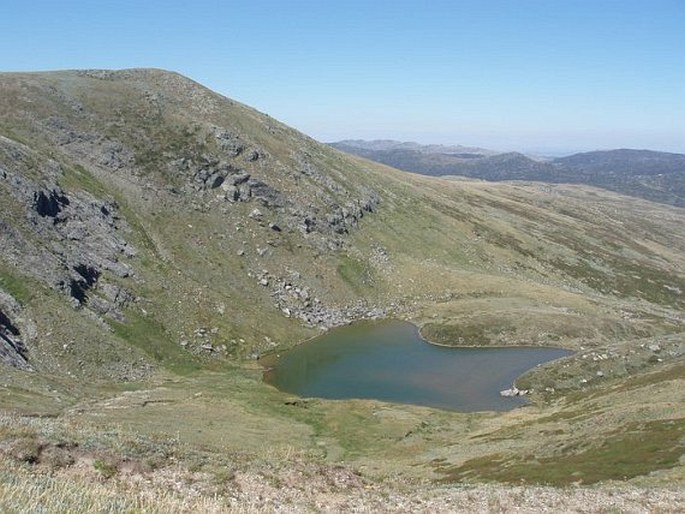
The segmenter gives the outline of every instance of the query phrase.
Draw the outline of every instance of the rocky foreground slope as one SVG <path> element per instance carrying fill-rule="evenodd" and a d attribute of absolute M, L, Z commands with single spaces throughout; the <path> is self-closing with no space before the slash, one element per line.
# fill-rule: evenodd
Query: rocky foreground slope
<path fill-rule="evenodd" d="M 319 465 L 333 474 L 337 465 L 379 487 L 429 487 L 432 481 L 452 483 L 480 481 L 600 484 L 612 479 L 671 486 L 682 481 L 683 419 L 683 310 L 685 303 L 685 217 L 683 210 L 580 186 L 456 182 L 411 175 L 341 153 L 176 74 L 153 70 L 0 74 L 0 405 L 13 413 L 57 416 L 57 429 L 11 414 L 0 432 L 0 453 L 12 463 L 6 483 L 45 468 L 77 479 L 117 480 L 130 473 L 151 479 L 173 468 L 222 484 L 212 495 L 234 489 L 241 472 L 285 480 L 285 470 L 265 471 L 275 460 L 304 462 L 305 475 Z M 521 379 L 536 404 L 519 412 L 459 414 L 371 402 L 295 401 L 261 383 L 255 360 L 341 323 L 378 317 L 404 317 L 419 324 L 425 337 L 444 344 L 553 345 L 579 350 L 573 357 L 535 370 Z M 627 448 L 637 449 L 638 458 L 612 465 Z M 75 422 L 88 437 L 61 435 Z M 45 449 L 62 456 L 56 461 L 41 457 Z M 130 435 L 110 438 L 113 425 Z M 159 441 L 177 440 L 173 452 Z"/>

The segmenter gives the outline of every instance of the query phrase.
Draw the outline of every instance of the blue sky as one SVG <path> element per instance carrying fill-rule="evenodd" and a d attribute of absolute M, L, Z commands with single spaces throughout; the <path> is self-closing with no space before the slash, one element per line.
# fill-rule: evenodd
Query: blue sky
<path fill-rule="evenodd" d="M 685 152 L 685 0 L 634 0 L 384 1 L 297 1 L 125 0 L 0 1 L 0 71 L 87 68 L 157 67 L 178 71 L 230 97 L 242 101 L 325 142 L 346 138 L 389 138 L 430 143 L 450 143 L 554 153 L 617 147 L 647 148 Z"/>

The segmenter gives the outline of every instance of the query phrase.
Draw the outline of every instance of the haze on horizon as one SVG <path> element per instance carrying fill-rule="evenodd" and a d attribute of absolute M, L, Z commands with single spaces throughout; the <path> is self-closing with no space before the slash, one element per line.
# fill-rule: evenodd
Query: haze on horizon
<path fill-rule="evenodd" d="M 681 65 L 685 47 L 685 4 L 677 0 L 548 2 L 544 1 L 417 1 L 371 2 L 355 0 L 335 2 L 303 1 L 135 1 L 104 2 L 39 0 L 29 3 L 6 0 L 0 25 L 0 71 L 26 71 L 55 69 L 155 67 L 178 71 L 221 93 L 252 106 L 324 142 L 345 139 L 393 139 L 423 143 L 474 145 L 495 149 L 560 154 L 587 150 L 629 147 L 685 153 L 685 66 Z"/>

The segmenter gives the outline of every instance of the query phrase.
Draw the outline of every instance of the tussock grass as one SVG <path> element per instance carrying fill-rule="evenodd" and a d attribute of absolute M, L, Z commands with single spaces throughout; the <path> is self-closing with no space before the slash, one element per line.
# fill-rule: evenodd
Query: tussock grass
<path fill-rule="evenodd" d="M 179 493 L 164 487 L 152 487 L 144 483 L 135 486 L 128 482 L 107 481 L 102 482 L 90 477 L 73 474 L 36 474 L 24 466 L 19 466 L 5 458 L 0 458 L 0 511 L 20 514 L 27 513 L 54 513 L 67 514 L 83 512 L 114 513 L 167 513 L 171 512 L 188 513 L 204 512 L 208 513 L 243 512 L 242 509 L 231 508 L 224 499 Z"/>

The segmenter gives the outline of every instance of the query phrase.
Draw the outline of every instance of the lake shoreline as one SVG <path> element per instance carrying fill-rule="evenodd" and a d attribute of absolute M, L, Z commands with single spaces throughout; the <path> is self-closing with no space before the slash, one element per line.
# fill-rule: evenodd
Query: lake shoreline
<path fill-rule="evenodd" d="M 516 385 L 516 381 L 529 370 L 541 364 L 571 355 L 572 351 L 560 347 L 526 346 L 499 346 L 465 345 L 455 346 L 435 343 L 424 338 L 419 325 L 408 320 L 387 319 L 383 320 L 364 320 L 336 328 L 308 339 L 290 348 L 272 352 L 259 360 L 263 370 L 263 380 L 281 391 L 303 397 L 314 397 L 332 399 L 371 399 L 465 412 L 489 410 L 504 411 L 529 403 L 519 397 L 502 401 L 500 392 Z"/>

